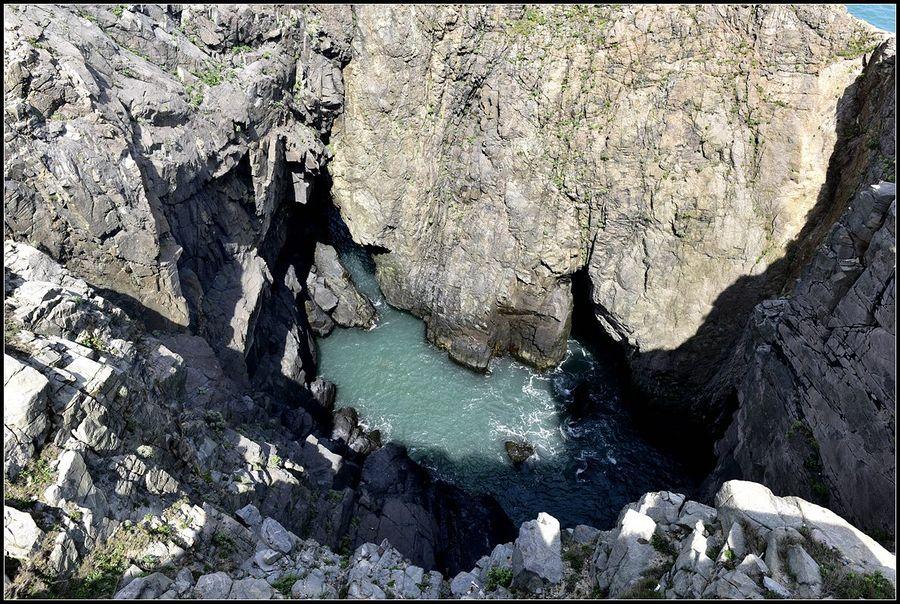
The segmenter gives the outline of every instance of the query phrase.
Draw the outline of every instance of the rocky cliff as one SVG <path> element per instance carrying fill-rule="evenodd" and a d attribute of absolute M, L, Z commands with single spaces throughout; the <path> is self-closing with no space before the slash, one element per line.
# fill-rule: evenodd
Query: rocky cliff
<path fill-rule="evenodd" d="M 627 346 L 637 383 L 659 403 L 677 404 L 681 416 L 715 416 L 720 400 L 705 402 L 698 394 L 728 356 L 753 305 L 782 286 L 785 271 L 773 269 L 818 203 L 829 203 L 824 185 L 831 157 L 856 94 L 853 85 L 879 36 L 838 7 L 777 6 L 707 7 L 617 5 L 598 7 L 364 7 L 357 9 L 350 64 L 344 69 L 345 107 L 334 128 L 333 195 L 355 239 L 375 249 L 379 281 L 389 301 L 425 318 L 429 338 L 466 365 L 485 369 L 492 355 L 510 353 L 541 368 L 556 364 L 564 353 L 572 309 L 571 275 L 587 271 L 595 316 L 611 337 Z"/>
<path fill-rule="evenodd" d="M 806 501 L 723 479 L 742 476 L 825 505 L 882 538 L 895 529 L 883 503 L 894 495 L 894 189 L 894 170 L 894 43 L 835 6 L 266 7 L 171 5 L 63 6 L 4 6 L 4 367 L 5 593 L 16 596 L 202 597 L 644 595 L 724 597 L 885 595 L 894 585 L 893 556 L 835 514 Z M 376 310 L 353 286 L 326 234 L 331 193 L 353 237 L 372 251 L 386 299 L 425 318 L 428 337 L 461 363 L 484 370 L 493 355 L 510 354 L 541 368 L 562 358 L 576 301 L 626 350 L 635 382 L 654 404 L 714 436 L 729 424 L 709 493 L 719 492 L 714 509 L 672 493 L 652 493 L 626 509 L 610 532 L 582 526 L 565 532 L 546 514 L 515 531 L 496 503 L 436 481 L 399 449 L 362 428 L 353 409 L 334 410 L 335 386 L 317 376 L 314 339 L 340 326 L 371 326 Z M 590 283 L 587 299 L 573 300 L 572 279 Z"/>
<path fill-rule="evenodd" d="M 745 371 L 737 383 L 738 410 L 726 435 L 716 446 L 719 460 L 712 484 L 728 475 L 739 475 L 763 482 L 777 492 L 792 493 L 821 502 L 888 540 L 894 535 L 895 455 L 895 259 L 896 204 L 894 183 L 880 183 L 858 194 L 800 277 L 789 298 L 766 301 L 754 309 L 740 359 Z"/>
<path fill-rule="evenodd" d="M 796 494 L 826 505 L 888 541 L 894 536 L 895 452 L 895 271 L 896 257 L 895 192 L 894 177 L 895 147 L 894 44 L 892 40 L 875 51 L 857 85 L 858 118 L 846 126 L 850 131 L 831 169 L 834 205 L 822 211 L 809 225 L 808 249 L 798 246 L 792 270 L 800 275 L 785 297 L 764 302 L 755 308 L 733 360 L 742 370 L 734 382 L 738 408 L 727 434 L 716 446 L 718 465 L 707 485 L 713 491 L 724 477 L 740 476 L 765 483 L 778 492 Z"/>
<path fill-rule="evenodd" d="M 380 439 L 359 427 L 355 413 L 338 410 L 331 422 L 316 421 L 307 411 L 264 392 L 242 389 L 230 377 L 206 341 L 194 335 L 152 333 L 41 252 L 29 246 L 8 242 L 5 247 L 4 462 L 5 530 L 17 534 L 17 522 L 25 522 L 50 550 L 38 558 L 30 555 L 31 549 L 5 549 L 6 555 L 26 561 L 26 570 L 11 568 L 13 595 L 111 596 L 127 558 L 152 568 L 179 560 L 200 535 L 189 531 L 176 541 L 152 544 L 138 529 L 142 518 L 184 508 L 189 517 L 200 513 L 206 536 L 216 543 L 208 563 L 220 563 L 242 549 L 232 516 L 247 505 L 298 534 L 343 552 L 369 541 L 389 538 L 407 558 L 428 569 L 456 570 L 471 565 L 486 548 L 512 535 L 512 525 L 494 500 L 471 496 L 454 487 L 435 481 L 396 445 L 381 446 Z M 308 386 L 323 410 L 334 409 L 334 387 L 319 378 Z"/>

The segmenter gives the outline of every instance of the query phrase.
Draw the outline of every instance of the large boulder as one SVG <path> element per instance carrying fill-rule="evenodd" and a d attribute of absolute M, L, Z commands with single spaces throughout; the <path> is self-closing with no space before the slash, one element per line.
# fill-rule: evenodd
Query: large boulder
<path fill-rule="evenodd" d="M 876 541 L 830 510 L 796 497 L 777 497 L 766 487 L 757 483 L 733 480 L 725 483 L 716 495 L 716 508 L 724 526 L 734 522 L 741 524 L 765 541 L 776 530 L 791 529 L 796 534 L 800 529 L 814 536 L 817 542 L 835 550 L 859 572 L 881 572 L 893 583 L 896 577 L 896 558 Z"/>
<path fill-rule="evenodd" d="M 663 556 L 650 544 L 657 527 L 656 522 L 649 516 L 627 507 L 612 538 L 598 546 L 593 563 L 597 573 L 596 580 L 598 588 L 612 598 L 617 598 L 629 594 L 630 590 L 642 585 L 649 579 L 659 578 L 648 576 L 648 572 L 654 571 L 664 561 Z"/>
<path fill-rule="evenodd" d="M 513 579 L 513 586 L 529 591 L 540 593 L 546 583 L 555 584 L 562 580 L 562 566 L 560 525 L 558 520 L 546 513 L 540 513 L 536 519 L 523 523 L 520 527 L 518 536 L 515 541 L 512 559 Z"/>
<path fill-rule="evenodd" d="M 40 372 L 9 355 L 4 354 L 4 401 L 3 405 L 4 427 L 4 474 L 15 480 L 19 472 L 33 456 L 46 433 L 48 426 L 48 400 L 49 382 Z"/>
<path fill-rule="evenodd" d="M 44 535 L 33 519 L 30 514 L 18 510 L 8 505 L 4 505 L 4 556 L 27 561 L 39 544 Z"/>

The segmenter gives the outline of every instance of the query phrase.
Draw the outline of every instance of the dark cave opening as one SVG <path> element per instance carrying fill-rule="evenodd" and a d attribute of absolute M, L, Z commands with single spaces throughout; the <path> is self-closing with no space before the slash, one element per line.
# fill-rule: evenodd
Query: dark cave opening
<path fill-rule="evenodd" d="M 572 285 L 573 303 L 571 337 L 580 343 L 610 368 L 617 379 L 621 394 L 621 402 L 639 434 L 655 447 L 671 454 L 681 460 L 693 475 L 699 479 L 709 473 L 715 462 L 713 443 L 709 434 L 699 434 L 692 422 L 667 409 L 655 405 L 651 395 L 643 391 L 637 386 L 629 361 L 629 355 L 635 354 L 626 344 L 616 341 L 603 327 L 597 317 L 596 305 L 592 297 L 592 284 L 586 267 L 572 274 Z"/>

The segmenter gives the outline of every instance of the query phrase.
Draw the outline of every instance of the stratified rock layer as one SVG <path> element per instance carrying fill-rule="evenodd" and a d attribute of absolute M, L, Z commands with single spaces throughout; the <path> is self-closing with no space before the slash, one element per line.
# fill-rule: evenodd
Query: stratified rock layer
<path fill-rule="evenodd" d="M 777 492 L 792 493 L 818 501 L 867 528 L 889 537 L 894 532 L 895 458 L 895 260 L 896 201 L 894 183 L 881 183 L 858 193 L 804 271 L 789 298 L 766 301 L 754 310 L 741 358 L 745 371 L 737 386 L 738 409 L 726 435 L 716 448 L 720 458 L 715 478 L 737 474 L 767 484 Z"/>

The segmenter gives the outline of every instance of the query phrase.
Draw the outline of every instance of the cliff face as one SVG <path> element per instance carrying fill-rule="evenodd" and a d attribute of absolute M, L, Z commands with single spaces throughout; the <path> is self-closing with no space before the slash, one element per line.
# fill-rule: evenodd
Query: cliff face
<path fill-rule="evenodd" d="M 763 302 L 753 312 L 741 359 L 745 372 L 737 384 L 738 409 L 729 430 L 716 448 L 720 460 L 715 478 L 736 474 L 765 483 L 778 492 L 795 494 L 823 503 L 865 527 L 889 538 L 894 532 L 895 456 L 895 299 L 895 243 L 896 211 L 894 183 L 882 183 L 858 194 L 798 280 L 789 298 Z"/>
<path fill-rule="evenodd" d="M 864 527 L 889 538 L 894 532 L 893 511 L 895 488 L 895 299 L 896 227 L 895 184 L 878 180 L 895 178 L 894 51 L 893 41 L 877 49 L 857 85 L 858 119 L 848 125 L 851 132 L 833 168 L 834 205 L 813 226 L 810 240 L 822 242 L 814 253 L 799 251 L 796 261 L 803 271 L 785 298 L 766 301 L 755 308 L 734 361 L 742 370 L 735 381 L 738 409 L 724 438 L 716 446 L 718 465 L 708 482 L 711 490 L 723 479 L 735 475 L 766 483 L 777 492 L 792 493 L 823 503 Z M 843 212 L 836 224 L 826 214 Z M 833 225 L 823 236 L 816 234 Z"/>
<path fill-rule="evenodd" d="M 862 69 L 861 55 L 876 38 L 840 7 L 717 7 L 619 6 L 615 7 L 358 7 L 351 61 L 345 69 L 346 106 L 334 129 L 333 195 L 355 239 L 376 248 L 379 280 L 389 301 L 426 318 L 429 338 L 465 364 L 485 368 L 491 355 L 510 353 L 541 368 L 555 364 L 564 353 L 572 306 L 570 275 L 584 269 L 590 277 L 595 314 L 608 333 L 630 350 L 636 380 L 658 399 L 687 404 L 727 355 L 754 303 L 780 288 L 782 275 L 766 269 L 781 257 L 819 200 L 852 84 Z"/>
<path fill-rule="evenodd" d="M 136 10 L 90 7 L 18 6 L 5 8 L 5 209 L 5 237 L 32 242 L 157 328 L 187 326 L 210 342 L 233 377 L 245 385 L 255 372 L 256 382 L 307 381 L 315 376 L 310 335 L 294 304 L 300 286 L 285 278 L 289 268 L 304 276 L 312 258 L 313 235 L 306 228 L 313 184 L 326 157 L 320 133 L 327 132 L 342 101 L 340 65 L 347 60 L 344 30 L 349 26 L 349 10 L 328 11 L 328 21 L 313 9 L 276 8 L 271 11 L 234 7 L 146 7 Z M 309 258 L 281 257 L 289 232 L 296 239 Z"/>
<path fill-rule="evenodd" d="M 334 417 L 335 386 L 316 376 L 313 334 L 318 326 L 370 324 L 374 309 L 352 286 L 333 249 L 323 242 L 317 183 L 328 154 L 323 140 L 342 105 L 341 66 L 347 61 L 350 9 L 140 6 L 5 6 L 5 140 L 5 331 L 9 334 L 4 393 L 12 405 L 4 413 L 5 478 L 21 488 L 22 504 L 47 510 L 41 521 L 63 523 L 53 576 L 95 572 L 112 532 L 183 497 L 199 504 L 213 501 L 229 514 L 249 502 L 297 532 L 335 548 L 389 535 L 404 554 L 426 567 L 457 568 L 512 529 L 496 502 L 437 483 L 393 446 L 386 451 L 358 425 L 355 415 Z"/>
<path fill-rule="evenodd" d="M 24 560 L 45 546 L 48 554 L 14 585 L 28 594 L 42 574 L 88 580 L 124 534 L 131 562 L 201 549 L 196 570 L 228 560 L 250 598 L 260 577 L 289 576 L 300 555 L 328 567 L 296 590 L 307 597 L 333 583 L 368 596 L 404 584 L 411 594 L 478 594 L 492 566 L 514 567 L 519 588 L 559 575 L 555 556 L 527 564 L 505 548 L 449 586 L 418 568 L 406 580 L 384 571 L 403 555 L 422 567 L 464 568 L 512 529 L 496 505 L 434 482 L 399 450 L 364 432 L 352 412 L 333 413 L 335 386 L 316 376 L 313 334 L 326 335 L 333 325 L 369 325 L 375 310 L 353 286 L 321 230 L 321 187 L 331 174 L 335 200 L 355 239 L 375 252 L 378 279 L 389 301 L 425 318 L 428 337 L 465 365 L 485 369 L 492 355 L 508 353 L 541 368 L 560 361 L 571 325 L 573 274 L 588 275 L 591 309 L 606 332 L 628 350 L 635 380 L 655 401 L 715 434 L 728 418 L 722 399 L 733 391 L 737 407 L 712 480 L 744 476 L 827 505 L 868 529 L 894 532 L 885 502 L 894 495 L 894 190 L 879 180 L 894 180 L 894 45 L 834 6 L 383 7 L 35 6 L 4 7 L 4 142 L 5 329 L 10 333 L 4 380 L 4 474 L 36 517 L 13 507 L 4 523 L 18 540 L 11 551 Z M 731 540 L 736 515 L 655 493 L 605 534 L 581 530 L 591 560 L 584 585 L 619 593 L 638 588 L 659 557 L 645 545 L 657 529 L 678 543 L 679 559 L 656 584 L 669 596 L 764 594 L 765 578 L 790 577 L 781 567 L 761 571 L 759 542 L 747 548 L 746 583 L 729 559 L 705 556 L 703 540 Z M 181 576 L 178 594 L 232 594 L 229 576 L 196 581 Z M 335 549 L 357 546 L 352 580 L 333 555 L 310 543 L 302 551 L 290 530 Z M 849 559 L 862 543 L 876 560 L 853 571 L 892 568 L 881 551 L 847 527 Z M 802 515 L 811 508 L 762 494 L 773 515 Z M 798 524 L 785 522 L 788 546 L 816 547 Z M 772 565 L 806 561 L 796 549 L 786 562 L 776 539 Z M 521 550 L 543 552 L 527 530 Z M 544 517 L 528 529 L 542 534 L 552 523 Z M 812 579 L 790 593 L 810 594 Z"/>

